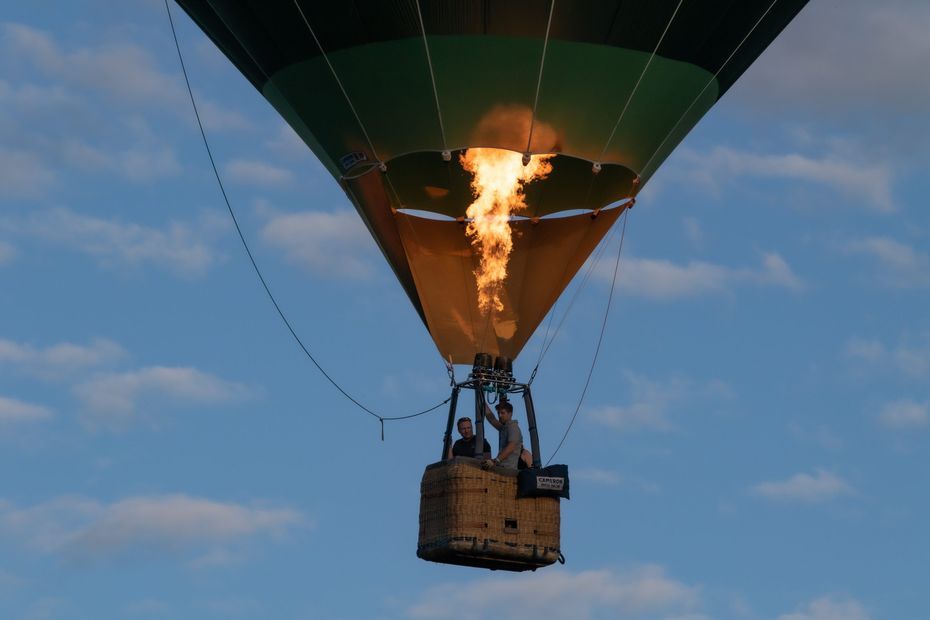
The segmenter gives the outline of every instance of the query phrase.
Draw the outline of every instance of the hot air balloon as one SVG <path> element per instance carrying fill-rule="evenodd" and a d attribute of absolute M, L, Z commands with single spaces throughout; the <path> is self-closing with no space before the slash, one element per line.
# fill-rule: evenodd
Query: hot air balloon
<path fill-rule="evenodd" d="M 478 446 L 483 439 L 485 392 L 524 395 L 536 468 L 540 465 L 535 415 L 528 385 L 515 381 L 510 365 L 576 272 L 674 148 L 804 6 L 807 0 L 360 0 L 176 0 L 191 17 L 302 138 L 345 191 L 398 278 L 444 359 L 453 364 L 474 364 L 468 381 L 455 385 L 442 457 L 448 448 L 459 389 L 475 390 Z M 449 491 L 438 503 L 422 500 L 419 555 L 428 559 L 516 570 L 544 566 L 558 559 L 558 498 L 534 496 L 530 516 L 516 517 L 512 506 L 474 517 L 480 533 L 462 533 L 461 505 L 474 505 Z M 503 158 L 494 170 L 517 163 L 509 199 L 492 186 L 480 186 L 482 158 Z M 445 464 L 445 474 L 426 473 L 423 486 L 453 488 L 452 480 L 470 478 Z M 473 212 L 483 193 L 490 202 L 510 202 L 504 211 Z M 504 224 L 503 239 L 475 229 L 482 223 Z M 525 531 L 555 531 L 555 536 L 523 535 Z M 489 263 L 497 253 L 503 276 Z M 539 168 L 524 179 L 522 168 Z"/>

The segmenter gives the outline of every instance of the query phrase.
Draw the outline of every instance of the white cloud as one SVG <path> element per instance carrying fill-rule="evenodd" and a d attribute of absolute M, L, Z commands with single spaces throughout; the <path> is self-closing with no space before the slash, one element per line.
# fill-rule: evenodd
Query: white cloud
<path fill-rule="evenodd" d="M 621 480 L 621 476 L 616 472 L 596 468 L 574 469 L 572 475 L 572 479 L 579 481 L 585 481 L 610 486 L 615 486 L 619 484 Z"/>
<path fill-rule="evenodd" d="M 0 196 L 41 197 L 55 184 L 57 172 L 68 169 L 111 175 L 133 182 L 146 182 L 178 174 L 182 169 L 162 130 L 157 132 L 146 129 L 146 119 L 166 111 L 188 125 L 194 123 L 191 106 L 176 64 L 167 72 L 161 72 L 154 56 L 134 42 L 94 45 L 63 50 L 50 34 L 24 24 L 0 24 L 0 53 L 17 60 L 19 73 L 35 81 L 52 81 L 54 85 L 0 82 L 0 144 L 11 145 L 0 149 Z M 238 113 L 201 98 L 199 105 L 205 125 L 212 129 L 241 129 L 249 123 Z M 144 116 L 139 111 L 148 107 Z"/>
<path fill-rule="evenodd" d="M 906 398 L 885 404 L 880 411 L 878 418 L 881 423 L 889 428 L 902 430 L 922 428 L 930 424 L 930 403 L 920 403 Z"/>
<path fill-rule="evenodd" d="M 137 103 L 162 104 L 183 101 L 183 93 L 178 77 L 160 72 L 153 57 L 141 47 L 131 44 L 115 44 L 93 48 L 87 47 L 68 52 L 61 51 L 57 44 L 49 34 L 22 24 L 7 23 L 2 26 L 2 40 L 11 55 L 35 66 L 47 75 L 83 89 L 93 89 L 103 94 Z"/>
<path fill-rule="evenodd" d="M 786 261 L 778 253 L 763 254 L 761 268 L 731 268 L 701 261 L 692 261 L 683 266 L 664 260 L 624 257 L 621 261 L 617 282 L 619 288 L 627 293 L 655 300 L 670 300 L 716 293 L 725 293 L 737 286 L 746 284 L 775 286 L 795 291 L 803 289 L 805 285 L 801 279 L 793 273 Z M 603 279 L 611 279 L 613 275 L 613 265 L 602 265 L 596 273 Z"/>
<path fill-rule="evenodd" d="M 223 380 L 215 376 L 190 367 L 150 367 L 131 372 L 102 374 L 73 388 L 76 395 L 82 403 L 90 421 L 116 423 L 128 420 L 138 411 L 140 401 L 144 398 L 147 403 L 172 404 L 179 406 L 201 405 L 206 406 L 232 403 L 250 396 L 250 390 L 241 384 Z"/>
<path fill-rule="evenodd" d="M 504 620 L 519 620 L 524 618 L 585 620 L 594 617 L 610 617 L 619 620 L 648 618 L 653 620 L 689 617 L 700 604 L 700 587 L 687 585 L 668 577 L 660 566 L 647 566 L 623 572 L 593 570 L 576 573 L 552 568 L 539 575 L 519 575 L 507 579 L 487 578 L 467 583 L 451 583 L 430 588 L 406 612 L 407 617 L 419 620 L 452 618 L 466 620 L 494 617 Z"/>
<path fill-rule="evenodd" d="M 304 522 L 303 516 L 291 509 L 241 505 L 178 494 L 130 497 L 110 504 L 104 504 L 84 497 L 64 496 L 31 507 L 21 508 L 0 501 L 0 533 L 39 551 L 83 558 L 106 557 L 141 548 L 165 552 L 197 551 L 259 535 L 279 536 Z"/>
<path fill-rule="evenodd" d="M 846 253 L 863 255 L 873 258 L 878 264 L 879 270 L 876 275 L 876 280 L 883 286 L 906 289 L 930 288 L 930 254 L 918 251 L 911 246 L 888 237 L 871 237 L 848 241 L 842 248 Z"/>
<path fill-rule="evenodd" d="M 0 241 L 0 265 L 8 264 L 13 261 L 16 255 L 16 249 L 13 245 L 3 241 Z M 0 183 L 2 183 L 1 179 Z"/>
<path fill-rule="evenodd" d="M 224 547 L 217 547 L 194 559 L 189 564 L 190 567 L 196 569 L 205 569 L 229 567 L 239 565 L 243 563 L 244 557 L 231 551 Z"/>
<path fill-rule="evenodd" d="M 669 403 L 663 398 L 651 400 L 643 400 L 624 406 L 604 406 L 593 410 L 588 414 L 591 420 L 613 429 L 625 432 L 644 430 L 661 431 L 672 431 L 675 427 L 668 418 Z"/>
<path fill-rule="evenodd" d="M 20 508 L 0 499 L 0 535 L 43 552 L 50 552 L 61 547 L 81 525 L 97 517 L 102 509 L 98 503 L 83 497 L 71 496 L 63 496 L 32 507 Z"/>
<path fill-rule="evenodd" d="M 2 191 L 9 195 L 31 197 L 40 196 L 56 179 L 50 168 L 60 162 L 82 172 L 112 173 L 131 181 L 146 182 L 177 174 L 181 169 L 173 150 L 165 145 L 154 144 L 152 140 L 141 140 L 129 148 L 107 147 L 95 147 L 82 140 L 63 137 L 53 145 L 42 139 L 36 139 L 31 151 L 12 152 L 0 150 L 0 163 L 4 167 L 0 172 L 0 179 L 6 186 Z"/>
<path fill-rule="evenodd" d="M 717 191 L 721 178 L 729 182 L 739 176 L 801 181 L 824 186 L 848 195 L 853 203 L 874 211 L 887 213 L 895 211 L 891 189 L 893 177 L 890 165 L 845 160 L 835 155 L 816 158 L 796 153 L 769 155 L 723 147 L 715 147 L 709 152 L 699 152 L 683 148 L 675 161 L 684 166 L 686 175 L 696 182 Z"/>
<path fill-rule="evenodd" d="M 51 169 L 34 154 L 26 151 L 6 149 L 0 146 L 0 196 L 19 197 L 32 197 L 42 194 L 43 188 L 54 183 L 55 177 Z"/>
<path fill-rule="evenodd" d="M 0 338 L 0 365 L 12 366 L 22 371 L 45 377 L 52 377 L 110 363 L 124 357 L 126 352 L 117 343 L 104 339 L 96 339 L 86 346 L 65 342 L 60 343 L 44 348 L 38 348 L 30 344 L 22 344 Z"/>
<path fill-rule="evenodd" d="M 596 485 L 629 487 L 641 491 L 651 493 L 655 493 L 659 491 L 659 487 L 655 484 L 647 481 L 635 476 L 626 475 L 613 471 L 596 468 L 581 468 L 572 470 L 572 479 L 577 482 L 589 482 Z"/>
<path fill-rule="evenodd" d="M 308 157 L 309 148 L 292 128 L 286 123 L 282 122 L 279 126 L 278 130 L 275 136 L 267 141 L 265 145 L 268 149 L 289 160 Z"/>
<path fill-rule="evenodd" d="M 263 186 L 280 186 L 290 184 L 293 180 L 293 175 L 290 170 L 274 166 L 265 162 L 238 159 L 230 162 L 225 166 L 225 175 L 233 182 Z"/>
<path fill-rule="evenodd" d="M 373 249 L 374 243 L 357 214 L 348 210 L 330 213 L 314 212 L 274 216 L 262 230 L 262 237 L 265 242 L 283 250 L 290 260 L 319 274 L 334 277 L 364 278 L 369 276 L 372 270 Z"/>
<path fill-rule="evenodd" d="M 786 106 L 811 110 L 828 116 L 831 120 L 852 110 L 866 113 L 872 118 L 904 112 L 924 115 L 930 104 L 930 83 L 913 77 L 926 74 L 926 59 L 930 57 L 930 42 L 926 35 L 926 24 L 930 22 L 930 6 L 923 2 L 889 0 L 878 5 L 866 0 L 846 0 L 841 3 L 811 2 L 763 56 L 752 67 L 733 91 L 737 99 L 765 109 L 777 109 L 783 113 Z"/>
<path fill-rule="evenodd" d="M 236 130 L 246 130 L 253 127 L 247 118 L 235 110 L 227 109 L 216 103 L 197 96 L 195 91 L 195 97 L 197 97 L 197 107 L 200 114 L 201 120 L 206 130 L 211 131 Z M 186 99 L 185 106 L 189 115 L 193 116 L 193 111 Z"/>
<path fill-rule="evenodd" d="M 114 174 L 132 181 L 147 181 L 176 174 L 181 170 L 173 149 L 163 143 L 161 135 L 151 130 L 146 121 L 139 117 L 125 116 L 103 108 L 99 102 L 85 101 L 65 91 L 61 86 L 47 87 L 28 84 L 14 86 L 0 80 L 0 138 L 2 142 L 17 146 L 0 149 L 1 190 L 7 195 L 32 197 L 42 195 L 46 188 L 55 182 L 56 176 L 52 171 L 65 165 L 79 171 Z M 99 144 L 94 145 L 87 141 L 88 134 Z"/>
<path fill-rule="evenodd" d="M 902 340 L 897 346 L 891 347 L 887 346 L 879 340 L 854 337 L 847 342 L 845 354 L 849 359 L 866 363 L 871 367 L 882 369 L 891 369 L 913 378 L 922 378 L 930 376 L 930 331 L 919 336 Z"/>
<path fill-rule="evenodd" d="M 73 168 L 86 172 L 113 173 L 128 180 L 138 182 L 149 182 L 177 174 L 182 169 L 172 148 L 157 142 L 149 133 L 148 127 L 137 123 L 127 128 L 127 132 L 132 134 L 133 146 L 126 147 L 121 144 L 117 146 L 97 147 L 89 144 L 82 139 L 74 138 L 64 139 L 55 145 L 54 156 Z M 47 152 L 47 156 L 54 155 Z"/>
<path fill-rule="evenodd" d="M 844 440 L 829 427 L 825 425 L 821 425 L 810 428 L 802 426 L 796 423 L 791 423 L 788 428 L 792 435 L 800 441 L 807 443 L 813 443 L 827 450 L 837 450 L 842 448 L 844 444 Z"/>
<path fill-rule="evenodd" d="M 703 246 L 704 240 L 704 235 L 699 220 L 694 217 L 686 217 L 682 219 L 682 225 L 686 235 L 692 245 L 699 248 Z"/>
<path fill-rule="evenodd" d="M 13 85 L 5 80 L 0 80 L 0 102 L 7 108 L 14 107 L 28 109 L 45 108 L 52 111 L 65 104 L 75 103 L 75 97 L 60 85 L 41 86 L 34 84 Z"/>
<path fill-rule="evenodd" d="M 787 501 L 820 502 L 831 500 L 842 496 L 855 495 L 856 491 L 850 484 L 835 474 L 818 468 L 815 475 L 800 473 L 784 481 L 764 482 L 755 485 L 751 490 L 756 494 L 770 499 Z"/>
<path fill-rule="evenodd" d="M 83 215 L 66 208 L 56 208 L 36 213 L 27 218 L 16 220 L 10 218 L 0 221 L 0 226 L 13 232 L 38 238 L 93 256 L 105 265 L 111 267 L 153 264 L 170 270 L 182 276 L 195 277 L 204 275 L 217 260 L 215 253 L 202 238 L 204 234 L 188 224 L 171 223 L 164 230 L 133 223 L 126 223 Z"/>
<path fill-rule="evenodd" d="M 835 600 L 830 597 L 822 597 L 813 601 L 800 611 L 779 615 L 778 620 L 870 620 L 871 616 L 860 602 L 852 599 Z"/>
<path fill-rule="evenodd" d="M 724 383 L 715 380 L 702 384 L 683 378 L 674 378 L 663 381 L 656 381 L 626 371 L 623 377 L 631 394 L 631 403 L 624 405 L 608 405 L 594 409 L 587 415 L 592 421 L 622 432 L 646 430 L 665 432 L 675 430 L 676 426 L 671 419 L 672 413 L 690 404 L 700 401 L 728 399 L 732 396 L 730 389 Z"/>
<path fill-rule="evenodd" d="M 2 569 L 0 569 L 0 594 L 11 592 L 20 588 L 26 584 L 25 580 L 13 574 Z"/>
<path fill-rule="evenodd" d="M 35 421 L 46 419 L 52 415 L 50 410 L 43 406 L 33 404 L 10 398 L 0 396 L 0 426 L 12 423 Z"/>
<path fill-rule="evenodd" d="M 106 554 L 138 545 L 179 547 L 232 540 L 261 533 L 280 534 L 300 521 L 300 515 L 294 510 L 250 507 L 181 495 L 138 497 L 125 499 L 105 507 L 96 520 L 74 533 L 67 544 L 69 551 L 85 555 Z"/>
<path fill-rule="evenodd" d="M 154 148 L 143 148 L 137 147 L 128 149 L 118 153 L 115 159 L 116 169 L 124 175 L 127 179 L 137 181 L 148 181 L 175 174 L 180 171 L 181 167 L 176 158 L 173 150 L 164 146 Z"/>
<path fill-rule="evenodd" d="M 888 352 L 880 341 L 873 339 L 866 339 L 858 337 L 853 337 L 847 343 L 845 351 L 845 355 L 849 358 L 871 362 L 877 362 L 886 356 Z"/>

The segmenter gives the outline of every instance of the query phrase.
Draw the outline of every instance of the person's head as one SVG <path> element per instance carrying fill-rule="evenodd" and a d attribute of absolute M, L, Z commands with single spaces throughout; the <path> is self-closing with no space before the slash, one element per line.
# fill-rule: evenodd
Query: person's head
<path fill-rule="evenodd" d="M 461 417 L 457 422 L 457 427 L 458 431 L 462 438 L 467 440 L 471 438 L 473 434 L 473 430 L 472 423 L 471 419 L 467 417 Z"/>
<path fill-rule="evenodd" d="M 512 419 L 513 415 L 513 408 L 512 404 L 508 401 L 502 401 L 497 404 L 496 408 L 498 415 L 499 419 L 504 423 L 508 422 Z"/>

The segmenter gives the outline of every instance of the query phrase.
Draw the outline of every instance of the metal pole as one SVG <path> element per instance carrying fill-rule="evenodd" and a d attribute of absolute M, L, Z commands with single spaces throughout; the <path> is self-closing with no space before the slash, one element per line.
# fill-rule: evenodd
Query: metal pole
<path fill-rule="evenodd" d="M 476 432 L 475 437 L 475 458 L 486 458 L 483 448 L 485 439 L 484 426 L 485 401 L 483 387 L 480 381 L 475 383 L 475 428 Z"/>
<path fill-rule="evenodd" d="M 448 418 L 443 444 L 443 449 L 440 461 L 446 459 L 452 444 L 452 437 L 451 435 L 456 411 L 458 395 L 459 395 L 460 388 L 457 384 L 453 389 L 452 393 Z"/>
<path fill-rule="evenodd" d="M 523 393 L 531 443 L 533 458 L 533 468 L 541 468 L 541 459 L 537 428 L 535 411 L 532 399 L 529 385 L 525 385 Z"/>

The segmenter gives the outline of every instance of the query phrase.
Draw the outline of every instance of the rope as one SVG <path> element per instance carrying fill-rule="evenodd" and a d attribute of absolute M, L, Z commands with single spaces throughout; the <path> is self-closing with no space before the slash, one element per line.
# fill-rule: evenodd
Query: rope
<path fill-rule="evenodd" d="M 408 415 L 391 417 L 381 416 L 362 404 L 353 397 L 332 378 L 311 353 L 296 332 L 284 313 L 270 289 L 252 253 L 233 209 L 222 181 L 208 141 L 193 93 L 188 73 L 184 62 L 168 0 L 164 1 L 180 64 L 191 103 L 209 160 L 223 198 L 240 240 L 252 266 L 269 299 L 288 330 L 300 348 L 325 378 L 346 398 L 366 413 L 381 421 L 383 441 L 383 425 L 384 421 L 404 420 L 426 414 L 449 402 L 451 397 L 440 403 L 420 412 Z"/>
<path fill-rule="evenodd" d="M 416 3 L 418 17 L 421 28 L 425 51 L 428 64 L 433 92 L 436 105 L 438 120 L 440 128 L 444 150 L 448 150 L 446 138 L 439 100 L 433 68 L 431 61 L 431 57 L 420 6 L 419 0 Z"/>
<path fill-rule="evenodd" d="M 298 0 L 294 0 L 294 4 L 317 45 L 325 61 L 331 72 L 358 124 L 365 138 L 368 143 L 375 160 L 382 162 L 365 127 L 350 98 L 320 42 L 298 2 Z"/>
<path fill-rule="evenodd" d="M 528 385 L 531 385 L 535 377 L 546 350 L 546 345 L 553 321 L 556 314 L 556 306 L 559 300 L 556 300 L 556 303 L 551 310 L 546 325 L 546 330 L 540 345 L 540 352 L 535 365 L 528 381 Z"/>
<path fill-rule="evenodd" d="M 549 325 L 541 347 L 541 351 L 528 383 L 532 384 L 542 361 L 556 339 L 561 329 L 592 274 L 603 257 L 607 246 L 615 233 L 616 228 L 612 227 L 605 238 L 596 251 L 593 260 L 588 262 L 582 279 L 574 291 L 570 300 L 556 327 L 551 339 L 548 339 Z M 636 199 L 632 199 L 619 208 L 632 209 Z M 550 325 L 552 319 L 553 313 L 550 317 Z"/>
<path fill-rule="evenodd" d="M 617 120 L 601 154 L 599 159 L 603 159 L 610 144 L 630 104 L 657 52 L 678 12 L 684 0 L 680 0 L 660 37 L 653 51 L 643 69 L 620 114 Z"/>
<path fill-rule="evenodd" d="M 611 307 L 618 273 L 628 217 L 628 210 L 623 216 L 623 221 L 620 240 L 613 272 L 613 276 L 599 336 L 589 371 L 580 397 L 569 424 L 566 429 L 558 445 L 553 453 L 547 461 L 546 466 L 550 464 L 559 451 L 571 430 L 586 395 L 597 362 L 603 339 Z"/>
<path fill-rule="evenodd" d="M 723 63 L 717 71 L 705 85 L 684 112 L 656 149 L 650 158 L 643 166 L 639 176 L 644 176 L 653 160 L 693 107 L 711 84 L 715 82 L 717 78 L 722 71 L 772 9 L 779 0 L 773 0 L 766 10 Z"/>
<path fill-rule="evenodd" d="M 366 165 L 359 166 L 359 171 L 350 175 L 345 173 L 338 178 L 342 181 L 349 181 L 358 179 L 380 168 L 378 163 L 370 163 Z"/>
<path fill-rule="evenodd" d="M 546 31 L 540 64 L 533 109 L 530 128 L 526 150 L 526 154 L 530 152 L 531 142 L 535 124 L 535 120 L 539 98 L 540 91 L 549 37 L 553 14 L 554 12 L 555 0 L 551 0 L 550 8 Z"/>

